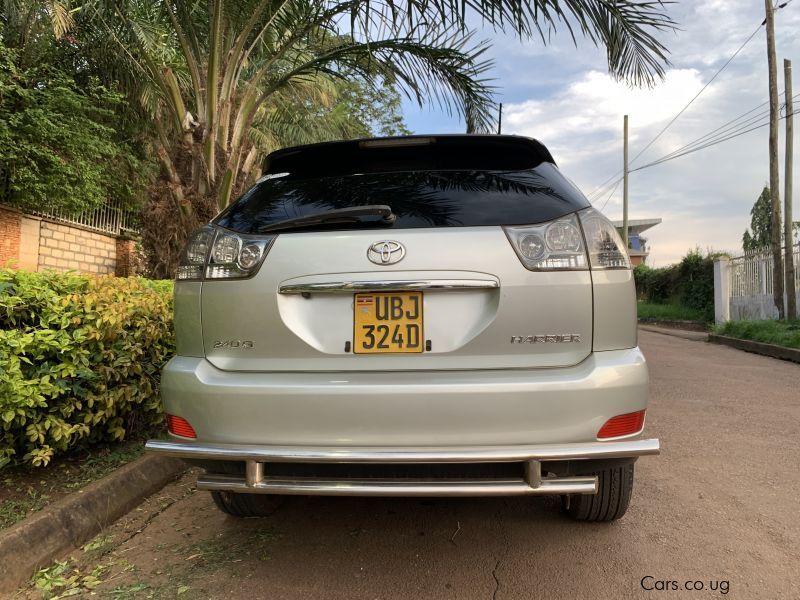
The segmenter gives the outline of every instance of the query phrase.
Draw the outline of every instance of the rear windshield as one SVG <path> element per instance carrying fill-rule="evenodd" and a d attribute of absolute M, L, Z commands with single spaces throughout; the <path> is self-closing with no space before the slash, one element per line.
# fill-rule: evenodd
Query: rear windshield
<path fill-rule="evenodd" d="M 535 168 L 518 171 L 413 171 L 382 173 L 331 175 L 313 178 L 275 175 L 262 180 L 218 216 L 214 222 L 219 226 L 241 233 L 258 233 L 260 229 L 280 221 L 353 206 L 389 205 L 397 218 L 390 227 L 376 222 L 319 225 L 296 230 L 305 232 L 317 230 L 388 229 L 513 225 L 532 224 L 552 220 L 590 205 L 583 194 L 550 163 L 542 163 Z"/>

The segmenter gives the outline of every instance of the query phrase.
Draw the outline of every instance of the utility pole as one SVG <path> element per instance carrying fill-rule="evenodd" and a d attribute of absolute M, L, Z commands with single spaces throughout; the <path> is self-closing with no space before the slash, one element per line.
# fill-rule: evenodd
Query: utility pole
<path fill-rule="evenodd" d="M 792 211 L 793 193 L 792 189 L 793 177 L 793 104 L 792 81 L 792 66 L 790 60 L 784 58 L 785 100 L 786 111 L 785 130 L 786 134 L 785 145 L 785 166 L 784 221 L 785 262 L 787 307 L 786 315 L 787 319 L 797 319 L 796 285 L 795 280 L 793 249 L 793 216 Z"/>
<path fill-rule="evenodd" d="M 502 122 L 502 118 L 503 104 L 501 103 L 500 102 L 499 106 L 498 125 L 497 134 L 501 134 Z"/>
<path fill-rule="evenodd" d="M 781 211 L 779 181 L 778 148 L 778 130 L 779 110 L 777 84 L 777 74 L 774 21 L 773 0 L 765 0 L 767 45 L 769 80 L 770 123 L 769 132 L 769 157 L 770 189 L 772 209 L 772 234 L 771 247 L 773 259 L 773 299 L 778 312 L 779 319 L 783 319 L 785 315 L 784 306 L 784 279 L 783 258 L 781 250 Z"/>
<path fill-rule="evenodd" d="M 628 164 L 628 115 L 624 115 L 624 136 L 623 159 L 624 163 L 623 178 L 623 241 L 627 252 L 629 242 L 628 239 L 628 179 L 629 175 Z"/>

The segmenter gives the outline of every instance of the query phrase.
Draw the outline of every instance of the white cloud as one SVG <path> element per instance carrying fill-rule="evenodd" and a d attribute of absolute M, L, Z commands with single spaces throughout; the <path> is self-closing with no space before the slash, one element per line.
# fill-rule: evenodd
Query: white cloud
<path fill-rule="evenodd" d="M 750 0 L 697 0 L 664 5 L 681 29 L 660 36 L 671 52 L 667 79 L 651 89 L 632 89 L 607 75 L 605 51 L 580 38 L 577 47 L 562 29 L 546 48 L 537 38 L 521 43 L 512 36 L 482 30 L 481 35 L 492 39 L 498 100 L 504 103 L 503 132 L 529 135 L 545 142 L 566 174 L 588 193 L 622 168 L 622 120 L 625 113 L 630 114 L 630 155 L 636 156 L 736 51 L 763 20 L 763 3 Z M 767 132 L 765 128 L 661 165 L 630 174 L 631 218 L 661 217 L 664 222 L 647 232 L 656 265 L 674 262 L 693 247 L 737 250 L 750 219 L 749 211 L 768 178 Z M 644 165 L 690 142 L 767 100 L 766 43 L 762 27 L 740 54 L 669 129 L 632 167 Z M 800 2 L 792 2 L 776 13 L 777 52 L 780 66 L 784 57 L 794 59 L 796 94 L 800 86 Z M 426 131 L 463 131 L 463 126 L 427 115 L 417 123 L 410 117 L 411 128 Z M 607 203 L 604 212 L 613 218 L 621 217 L 621 189 L 605 191 L 598 204 Z M 800 218 L 800 191 L 795 183 L 795 219 Z M 800 177 L 800 154 L 795 153 L 795 181 Z M 783 184 L 783 160 L 781 156 L 781 180 Z"/>
<path fill-rule="evenodd" d="M 630 143 L 638 141 L 642 128 L 665 121 L 674 116 L 703 86 L 698 70 L 692 69 L 675 69 L 667 72 L 665 81 L 653 89 L 632 88 L 607 74 L 596 71 L 588 71 L 561 92 L 543 100 L 531 100 L 504 107 L 504 132 L 535 137 L 545 142 L 562 165 L 574 164 L 576 160 L 596 155 L 598 150 L 613 140 L 621 139 L 622 115 L 629 114 L 631 128 Z"/>
<path fill-rule="evenodd" d="M 631 159 L 642 150 L 706 83 L 763 19 L 760 8 L 745 2 L 718 1 L 681 4 L 676 15 L 683 29 L 666 41 L 671 50 L 674 67 L 667 70 L 665 80 L 651 89 L 633 89 L 597 69 L 586 69 L 551 93 L 511 104 L 504 109 L 504 132 L 535 136 L 549 146 L 561 168 L 588 193 L 622 168 L 622 115 L 629 114 Z M 698 152 L 630 175 L 630 213 L 632 218 L 662 217 L 663 223 L 647 232 L 655 265 L 677 261 L 691 248 L 738 251 L 742 233 L 749 224 L 749 210 L 768 178 L 767 132 L 765 128 Z M 633 167 L 644 165 L 681 147 L 767 100 L 766 50 L 762 29 L 737 57 Z M 778 56 L 800 59 L 800 6 L 778 12 Z M 621 185 L 613 193 L 608 188 L 597 202 L 611 218 L 622 217 Z M 800 160 L 795 159 L 795 172 L 800 172 Z M 581 56 L 575 63 L 585 64 L 586 56 Z"/>

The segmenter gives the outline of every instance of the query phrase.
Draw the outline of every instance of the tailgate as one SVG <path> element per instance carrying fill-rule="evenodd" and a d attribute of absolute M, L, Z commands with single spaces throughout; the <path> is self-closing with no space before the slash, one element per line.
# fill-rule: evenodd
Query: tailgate
<path fill-rule="evenodd" d="M 521 264 L 501 227 L 453 227 L 398 230 L 387 232 L 365 231 L 300 232 L 279 235 L 257 275 L 247 280 L 203 282 L 201 304 L 203 343 L 207 359 L 219 369 L 235 371 L 358 371 L 480 369 L 554 367 L 578 364 L 592 351 L 592 285 L 589 271 L 529 271 Z M 388 236 L 403 246 L 406 255 L 396 264 L 378 266 L 368 259 L 368 248 Z M 384 322 L 389 329 L 382 348 L 366 348 L 370 324 L 380 340 Z M 414 331 L 422 337 L 414 346 Z M 365 313 L 357 319 L 356 309 Z"/>

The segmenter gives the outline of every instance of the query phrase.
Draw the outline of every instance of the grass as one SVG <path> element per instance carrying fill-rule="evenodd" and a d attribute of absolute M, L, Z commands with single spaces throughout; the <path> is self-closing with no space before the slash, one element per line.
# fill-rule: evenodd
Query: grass
<path fill-rule="evenodd" d="M 98 447 L 87 450 L 75 455 L 56 459 L 46 467 L 27 467 L 7 468 L 0 473 L 0 529 L 9 527 L 52 502 L 107 475 L 114 470 L 142 455 L 144 449 L 142 440 L 133 440 L 107 447 Z"/>
<path fill-rule="evenodd" d="M 657 304 L 642 302 L 638 302 L 638 317 L 641 319 L 646 319 L 670 321 L 697 321 L 704 322 L 707 320 L 702 311 L 678 304 Z"/>
<path fill-rule="evenodd" d="M 800 348 L 800 320 L 790 321 L 761 320 L 757 321 L 744 321 L 729 321 L 715 328 L 715 333 L 732 337 L 777 345 L 792 348 Z"/>

